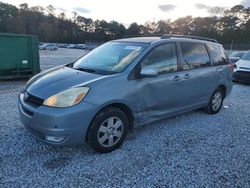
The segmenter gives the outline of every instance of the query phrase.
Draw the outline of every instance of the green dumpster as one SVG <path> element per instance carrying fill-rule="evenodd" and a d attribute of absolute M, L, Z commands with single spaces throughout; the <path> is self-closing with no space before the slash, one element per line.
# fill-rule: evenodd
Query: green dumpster
<path fill-rule="evenodd" d="M 38 37 L 36 36 L 26 35 L 10 34 L 0 33 L 0 79 L 19 78 L 26 78 L 36 74 L 40 72 L 39 54 L 38 43 Z"/>

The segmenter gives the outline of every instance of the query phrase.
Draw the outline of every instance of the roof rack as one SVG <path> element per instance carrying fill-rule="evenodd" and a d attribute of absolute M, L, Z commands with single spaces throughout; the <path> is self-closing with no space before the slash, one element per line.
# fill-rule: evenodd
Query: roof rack
<path fill-rule="evenodd" d="M 128 38 L 137 37 L 161 37 L 164 35 L 162 34 L 142 34 L 138 35 L 125 35 L 124 38 Z"/>
<path fill-rule="evenodd" d="M 214 39 L 210 38 L 203 37 L 190 35 L 178 35 L 169 34 L 161 36 L 161 39 L 165 39 L 174 37 L 175 38 L 187 38 L 192 39 L 203 40 L 213 42 L 218 43 L 218 41 Z"/>

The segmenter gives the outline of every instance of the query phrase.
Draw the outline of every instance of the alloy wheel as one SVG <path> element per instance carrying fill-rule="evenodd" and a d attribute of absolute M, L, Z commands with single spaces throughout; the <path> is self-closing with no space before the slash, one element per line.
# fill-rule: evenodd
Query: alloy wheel
<path fill-rule="evenodd" d="M 211 106 L 213 110 L 213 111 L 217 111 L 221 106 L 223 99 L 222 93 L 218 91 L 213 95 L 213 97 L 211 102 Z"/>
<path fill-rule="evenodd" d="M 123 122 L 117 117 L 110 117 L 104 121 L 99 128 L 97 136 L 99 144 L 104 147 L 111 147 L 115 145 L 121 138 L 123 134 L 124 128 Z"/>

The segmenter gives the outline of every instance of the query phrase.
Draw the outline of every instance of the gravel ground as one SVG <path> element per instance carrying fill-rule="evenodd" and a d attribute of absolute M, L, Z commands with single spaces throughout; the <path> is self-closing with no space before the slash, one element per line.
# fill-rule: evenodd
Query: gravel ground
<path fill-rule="evenodd" d="M 26 132 L 19 121 L 17 105 L 17 95 L 24 86 L 26 81 L 18 81 L 0 82 L 0 187 L 214 187 L 250 187 L 250 99 L 250 86 L 235 84 L 231 95 L 226 99 L 222 111 L 216 115 L 209 115 L 199 111 L 190 112 L 185 114 L 139 127 L 133 130 L 129 135 L 121 148 L 111 153 L 105 154 L 99 154 L 95 152 L 86 145 L 79 147 L 53 148 L 36 140 Z M 60 63 L 70 62 L 82 55 L 84 51 L 63 49 L 53 52 L 41 52 L 41 60 L 42 70 Z"/>
<path fill-rule="evenodd" d="M 86 53 L 86 51 L 85 50 L 69 49 L 60 48 L 60 49 L 56 51 L 42 50 L 40 51 L 40 55 L 41 69 L 43 70 L 57 66 L 62 64 L 69 63 L 73 62 L 78 59 Z"/>

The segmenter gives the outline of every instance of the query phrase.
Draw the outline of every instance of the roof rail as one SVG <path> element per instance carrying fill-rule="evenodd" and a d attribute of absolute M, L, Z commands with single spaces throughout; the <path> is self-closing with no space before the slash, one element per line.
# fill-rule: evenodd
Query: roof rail
<path fill-rule="evenodd" d="M 161 37 L 164 35 L 162 34 L 141 34 L 139 35 L 125 35 L 124 38 L 138 37 Z"/>
<path fill-rule="evenodd" d="M 169 34 L 161 36 L 161 39 L 165 39 L 173 37 L 178 38 L 187 38 L 192 39 L 203 40 L 212 42 L 217 43 L 218 43 L 218 41 L 214 39 L 210 38 L 203 37 L 190 35 L 178 35 Z"/>

